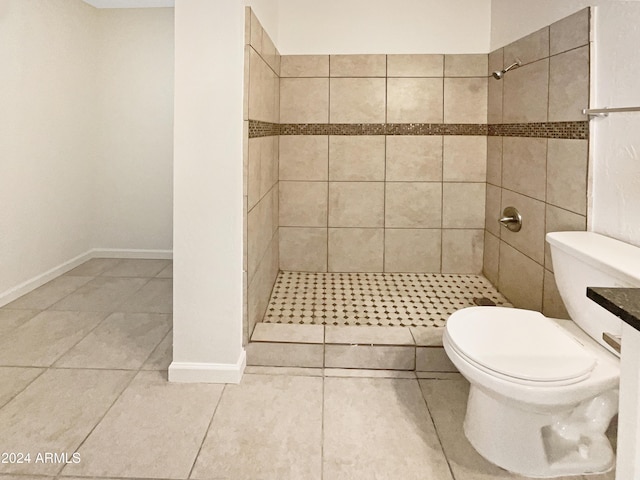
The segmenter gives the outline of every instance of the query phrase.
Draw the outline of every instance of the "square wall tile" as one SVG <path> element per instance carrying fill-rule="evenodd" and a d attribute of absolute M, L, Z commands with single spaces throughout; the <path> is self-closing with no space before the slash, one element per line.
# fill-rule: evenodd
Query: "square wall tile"
<path fill-rule="evenodd" d="M 546 220 L 545 233 L 561 231 L 585 231 L 587 226 L 586 217 L 548 204 L 546 204 Z M 551 254 L 549 244 L 545 242 L 545 259 L 544 264 L 546 269 L 553 272 Z"/>
<path fill-rule="evenodd" d="M 482 182 L 486 182 L 487 156 L 487 136 L 464 136 L 444 136 L 443 161 L 443 181 L 449 181 Z"/>
<path fill-rule="evenodd" d="M 442 184 L 433 182 L 386 182 L 385 205 L 385 227 L 390 228 L 440 228 L 442 216 Z"/>
<path fill-rule="evenodd" d="M 548 144 L 547 167 L 547 202 L 585 216 L 587 212 L 587 186 L 588 164 L 588 140 L 549 139 Z"/>
<path fill-rule="evenodd" d="M 443 228 L 484 228 L 485 218 L 486 183 L 443 183 Z"/>
<path fill-rule="evenodd" d="M 581 121 L 586 119 L 581 110 L 589 107 L 589 73 L 590 69 L 589 52 L 589 45 L 551 57 L 549 67 L 549 121 Z"/>
<path fill-rule="evenodd" d="M 262 44 L 263 28 L 252 9 L 250 9 L 251 13 L 249 23 L 250 21 L 249 43 L 258 53 L 262 53 Z"/>
<path fill-rule="evenodd" d="M 503 137 L 491 136 L 487 136 L 487 183 L 488 183 L 498 186 L 502 186 L 502 172 L 503 150 Z"/>
<path fill-rule="evenodd" d="M 250 280 L 256 272 L 257 267 L 265 252 L 273 236 L 273 221 L 272 202 L 266 197 L 247 213 L 247 269 Z"/>
<path fill-rule="evenodd" d="M 558 289 L 553 273 L 545 269 L 544 274 L 544 281 L 543 306 L 542 313 L 546 316 L 554 318 L 566 319 L 570 319 L 569 313 L 567 311 Z"/>
<path fill-rule="evenodd" d="M 502 202 L 501 211 L 508 206 L 513 206 L 518 210 L 522 217 L 522 229 L 518 232 L 513 232 L 500 226 L 501 234 L 501 239 L 509 244 L 538 263 L 542 265 L 544 261 L 545 227 L 545 203 L 517 193 L 504 189 L 502 191 Z"/>
<path fill-rule="evenodd" d="M 549 87 L 549 59 L 543 59 L 512 70 L 499 81 L 504 82 L 503 89 L 503 123 L 547 122 Z M 509 62 L 508 58 L 505 52 L 505 61 Z"/>
<path fill-rule="evenodd" d="M 329 136 L 329 179 L 337 181 L 385 181 L 385 136 Z"/>
<path fill-rule="evenodd" d="M 443 136 L 386 136 L 386 181 L 416 181 L 420 182 L 431 181 L 442 181 Z"/>
<path fill-rule="evenodd" d="M 259 194 L 261 198 L 278 182 L 278 174 L 279 164 L 278 160 L 279 154 L 279 136 L 268 136 L 266 137 L 261 137 L 262 145 L 260 151 L 260 172 L 259 176 L 260 180 L 260 192 Z"/>
<path fill-rule="evenodd" d="M 590 14 L 590 8 L 585 8 L 577 12 L 554 23 L 550 27 L 550 54 L 553 55 L 589 44 Z"/>
<path fill-rule="evenodd" d="M 247 168 L 245 174 L 245 180 L 247 185 L 246 190 L 248 204 L 248 208 L 252 208 L 260 200 L 260 180 L 261 164 L 260 166 L 262 143 L 261 138 L 248 138 L 247 153 Z"/>
<path fill-rule="evenodd" d="M 329 227 L 384 227 L 384 182 L 329 182 Z"/>
<path fill-rule="evenodd" d="M 444 123 L 471 123 L 482 124 L 487 122 L 487 85 L 488 78 L 444 78 Z"/>
<path fill-rule="evenodd" d="M 292 271 L 325 272 L 327 269 L 327 228 L 320 228 L 279 227 L 279 236 L 280 262 L 279 266 L 281 270 Z"/>
<path fill-rule="evenodd" d="M 330 83 L 330 123 L 385 123 L 385 86 L 386 80 L 382 78 L 331 78 Z"/>
<path fill-rule="evenodd" d="M 280 75 L 280 56 L 272 40 L 266 31 L 267 30 L 263 30 L 262 47 L 262 52 L 261 54 L 265 61 L 276 74 L 276 75 Z"/>
<path fill-rule="evenodd" d="M 483 260 L 484 236 L 484 230 L 478 229 L 442 229 L 442 273 L 480 274 L 482 272 Z"/>
<path fill-rule="evenodd" d="M 502 205 L 501 201 L 502 193 L 502 189 L 487 183 L 486 190 L 485 224 L 485 229 L 497 237 L 500 237 L 501 231 L 501 227 L 499 220 L 502 216 Z"/>
<path fill-rule="evenodd" d="M 503 137 L 502 173 L 502 186 L 506 188 L 531 197 L 544 201 L 546 189 L 546 172 L 547 138 L 533 138 Z"/>
<path fill-rule="evenodd" d="M 327 210 L 328 186 L 326 182 L 307 182 L 281 181 L 279 184 L 279 226 L 295 226 L 322 227 L 327 225 Z"/>
<path fill-rule="evenodd" d="M 329 118 L 329 80 L 325 78 L 281 78 L 280 83 L 280 122 L 285 123 L 326 123 Z"/>
<path fill-rule="evenodd" d="M 328 249 L 329 257 L 329 272 L 382 272 L 383 266 L 384 232 L 382 228 L 329 228 L 329 235 Z"/>
<path fill-rule="evenodd" d="M 545 27 L 516 41 L 504 47 L 504 60 L 507 65 L 513 64 L 517 58 L 524 64 L 528 64 L 549 56 L 549 27 Z"/>
<path fill-rule="evenodd" d="M 278 108 L 277 101 L 279 80 L 277 76 L 269 66 L 252 48 L 249 53 L 250 68 L 249 79 L 248 118 L 252 120 L 257 120 L 269 122 L 278 122 Z"/>
<path fill-rule="evenodd" d="M 501 242 L 500 249 L 499 272 L 499 279 L 498 290 L 517 308 L 521 308 L 540 311 L 542 308 L 544 267 L 504 242 Z"/>
<path fill-rule="evenodd" d="M 387 83 L 387 114 L 386 121 L 390 123 L 435 123 L 443 121 L 443 78 L 388 78 Z"/>
<path fill-rule="evenodd" d="M 279 180 L 296 180 L 300 181 L 305 180 L 310 181 L 327 180 L 328 176 L 328 136 L 312 136 L 314 135 L 289 136 L 283 135 L 279 137 Z"/>
<path fill-rule="evenodd" d="M 441 257 L 441 229 L 385 229 L 384 258 L 384 272 L 402 272 L 439 273 L 441 267 L 440 263 Z"/>
<path fill-rule="evenodd" d="M 502 123 L 503 99 L 503 87 L 504 83 L 500 80 L 496 80 L 491 77 L 492 72 L 501 70 L 506 67 L 504 63 L 503 49 L 501 48 L 489 54 L 488 59 L 488 70 L 487 75 L 489 75 L 488 84 L 488 106 L 487 119 L 488 123 Z"/>
<path fill-rule="evenodd" d="M 500 244 L 499 238 L 485 230 L 483 264 L 483 268 L 482 273 L 494 286 L 498 285 L 499 250 Z"/>
<path fill-rule="evenodd" d="M 387 77 L 443 77 L 444 56 L 437 54 L 395 54 L 393 55 L 387 55 Z"/>
<path fill-rule="evenodd" d="M 330 77 L 386 77 L 386 55 L 380 55 L 376 54 L 370 55 L 330 55 Z"/>
<path fill-rule="evenodd" d="M 444 77 L 486 77 L 488 66 L 488 54 L 449 54 L 445 55 L 444 68 Z"/>
<path fill-rule="evenodd" d="M 329 77 L 329 55 L 283 55 L 281 58 L 280 78 L 297 77 Z"/>

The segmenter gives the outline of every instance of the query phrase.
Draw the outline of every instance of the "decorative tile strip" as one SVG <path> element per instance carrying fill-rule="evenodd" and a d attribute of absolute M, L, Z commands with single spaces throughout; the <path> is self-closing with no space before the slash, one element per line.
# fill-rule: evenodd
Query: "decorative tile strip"
<path fill-rule="evenodd" d="M 488 124 L 488 136 L 494 136 L 526 137 L 549 138 L 572 139 L 589 139 L 589 125 L 588 121 L 573 121 L 571 122 L 552 122 L 530 123 L 498 124 Z"/>
<path fill-rule="evenodd" d="M 264 122 L 263 121 L 249 120 L 249 138 L 253 138 L 269 136 L 278 136 L 280 133 L 280 125 L 276 123 Z"/>
<path fill-rule="evenodd" d="M 502 124 L 455 124 L 433 123 L 403 123 L 369 124 L 340 124 L 320 123 L 298 124 L 285 123 L 281 124 L 249 120 L 249 138 L 280 135 L 342 135 L 346 136 L 369 135 L 462 135 L 526 137 L 571 139 L 589 139 L 589 125 L 587 121 L 526 123 Z"/>

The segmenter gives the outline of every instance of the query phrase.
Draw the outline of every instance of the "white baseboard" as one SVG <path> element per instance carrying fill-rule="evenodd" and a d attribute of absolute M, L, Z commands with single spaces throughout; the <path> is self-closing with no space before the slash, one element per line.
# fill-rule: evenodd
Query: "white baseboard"
<path fill-rule="evenodd" d="M 246 353 L 243 348 L 237 363 L 233 364 L 200 363 L 182 362 L 173 361 L 169 367 L 168 372 L 168 378 L 170 382 L 183 383 L 230 383 L 237 384 L 241 381 L 246 365 Z"/>
<path fill-rule="evenodd" d="M 148 250 L 126 249 L 92 249 L 45 272 L 25 281 L 18 285 L 0 293 L 0 307 L 1 307 L 32 291 L 48 282 L 80 265 L 86 261 L 95 258 L 118 258 L 141 259 L 172 259 L 173 255 L 172 250 Z"/>

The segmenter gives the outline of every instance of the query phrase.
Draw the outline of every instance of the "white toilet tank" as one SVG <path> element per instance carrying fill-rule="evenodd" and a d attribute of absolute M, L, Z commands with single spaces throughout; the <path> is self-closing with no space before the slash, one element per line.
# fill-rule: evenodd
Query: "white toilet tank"
<path fill-rule="evenodd" d="M 602 333 L 607 332 L 617 335 L 621 334 L 621 320 L 586 297 L 586 287 L 640 287 L 640 248 L 596 233 L 580 231 L 581 232 L 553 232 L 547 234 L 546 239 L 550 246 L 556 283 L 571 319 L 584 331 L 614 354 L 620 355 L 602 340 Z"/>

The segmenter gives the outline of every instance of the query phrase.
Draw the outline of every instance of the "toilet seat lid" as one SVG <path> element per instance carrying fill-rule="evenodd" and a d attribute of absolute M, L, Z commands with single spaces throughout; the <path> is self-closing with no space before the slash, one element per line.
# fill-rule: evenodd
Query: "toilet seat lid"
<path fill-rule="evenodd" d="M 446 324 L 447 335 L 452 346 L 473 361 L 492 371 L 518 379 L 541 382 L 553 382 L 564 381 L 586 376 L 595 368 L 597 362 L 595 357 L 576 339 L 552 320 L 535 311 L 497 307 L 470 307 L 458 311 L 449 317 Z"/>

